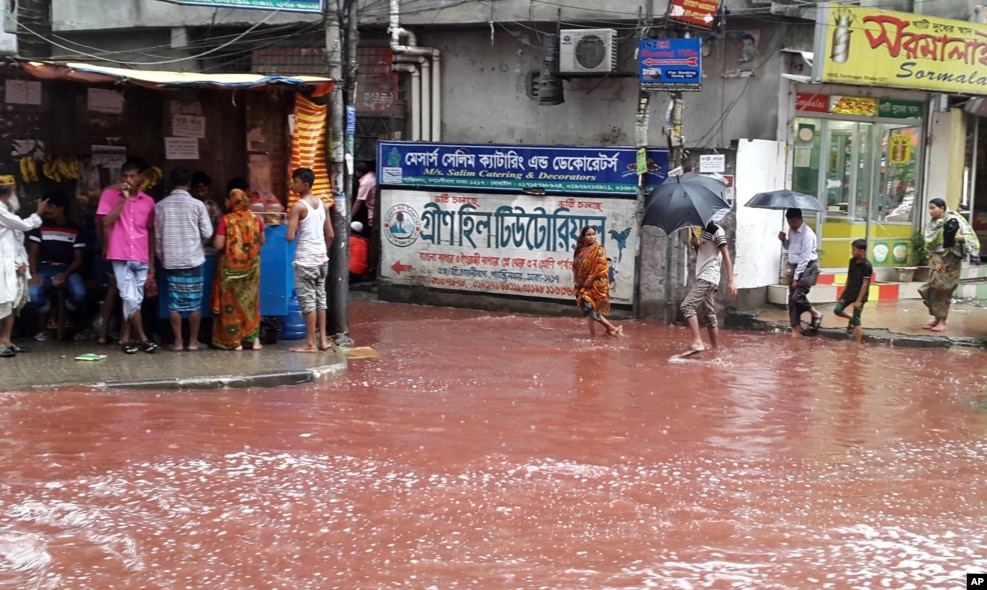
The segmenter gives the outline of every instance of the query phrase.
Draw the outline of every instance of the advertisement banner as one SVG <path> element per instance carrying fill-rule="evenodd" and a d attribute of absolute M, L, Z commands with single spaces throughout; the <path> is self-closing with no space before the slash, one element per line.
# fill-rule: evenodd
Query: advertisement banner
<path fill-rule="evenodd" d="M 484 294 L 497 294 L 574 302 L 572 267 L 573 254 L 580 230 L 587 225 L 595 226 L 609 259 L 612 304 L 631 306 L 633 297 L 634 261 L 640 226 L 635 221 L 635 199 L 612 197 L 555 197 L 384 189 L 380 192 L 381 278 L 393 284 Z"/>
<path fill-rule="evenodd" d="M 668 15 L 669 20 L 681 22 L 708 29 L 712 28 L 716 15 L 719 10 L 719 0 L 670 0 L 669 4 Z"/>
<path fill-rule="evenodd" d="M 702 91 L 702 69 L 701 38 L 689 38 L 687 39 L 643 39 L 639 41 L 639 63 L 640 85 L 642 91 Z"/>
<path fill-rule="evenodd" d="M 464 189 L 490 191 L 543 193 L 636 195 L 638 176 L 636 147 L 580 147 L 454 144 L 379 141 L 378 146 L 378 186 L 385 187 Z M 647 171 L 644 175 L 644 184 L 649 190 L 662 182 L 668 174 L 669 150 L 648 149 L 646 159 Z"/>
<path fill-rule="evenodd" d="M 891 87 L 971 94 L 987 94 L 987 26 L 961 21 L 908 13 L 893 12 L 840 4 L 820 4 L 817 11 L 813 81 Z"/>
<path fill-rule="evenodd" d="M 177 4 L 195 6 L 254 9 L 279 10 L 292 12 L 323 13 L 323 0 L 164 0 Z"/>

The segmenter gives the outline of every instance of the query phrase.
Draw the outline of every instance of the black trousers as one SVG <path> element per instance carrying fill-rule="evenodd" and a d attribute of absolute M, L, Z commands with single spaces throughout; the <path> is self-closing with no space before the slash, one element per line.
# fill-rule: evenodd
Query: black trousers
<path fill-rule="evenodd" d="M 819 273 L 819 269 L 817 261 L 813 261 L 808 263 L 804 271 L 795 285 L 790 291 L 788 303 L 790 318 L 790 326 L 794 327 L 800 324 L 800 319 L 803 313 L 810 311 L 813 307 L 811 303 L 808 299 L 808 294 L 811 289 L 816 283 Z"/>

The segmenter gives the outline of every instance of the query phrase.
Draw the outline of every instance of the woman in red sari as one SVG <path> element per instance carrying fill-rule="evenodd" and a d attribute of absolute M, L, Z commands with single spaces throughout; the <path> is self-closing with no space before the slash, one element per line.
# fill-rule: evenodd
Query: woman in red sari
<path fill-rule="evenodd" d="M 219 252 L 211 297 L 211 308 L 214 318 L 212 345 L 217 348 L 231 350 L 243 350 L 243 343 L 251 343 L 253 351 L 262 348 L 259 336 L 260 330 L 260 305 L 259 301 L 260 271 L 260 248 L 265 238 L 263 221 L 250 210 L 250 202 L 245 192 L 239 189 L 232 189 L 226 202 L 229 213 L 221 218 L 214 240 L 214 246 Z"/>
<path fill-rule="evenodd" d="M 580 232 L 575 251 L 573 264 L 574 287 L 577 297 L 577 305 L 586 315 L 591 336 L 596 337 L 596 323 L 602 324 L 606 329 L 608 335 L 615 336 L 622 335 L 622 329 L 612 324 L 605 316 L 610 311 L 609 288 L 609 267 L 605 250 L 598 242 L 598 235 L 594 226 L 585 226 Z"/>

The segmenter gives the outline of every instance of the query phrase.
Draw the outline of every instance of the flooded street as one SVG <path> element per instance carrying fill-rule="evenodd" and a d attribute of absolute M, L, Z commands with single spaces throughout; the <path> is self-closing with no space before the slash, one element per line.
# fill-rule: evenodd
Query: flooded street
<path fill-rule="evenodd" d="M 491 588 L 496 589 L 699 588 L 963 588 L 966 572 L 987 572 L 987 354 L 979 350 L 898 349 L 776 334 L 726 331 L 723 354 L 669 361 L 690 343 L 687 330 L 651 322 L 621 321 L 628 338 L 590 341 L 582 319 L 515 315 L 354 301 L 350 309 L 352 335 L 359 346 L 372 346 L 382 358 L 351 360 L 347 376 L 325 384 L 269 389 L 160 392 L 76 389 L 0 392 L 0 589 L 317 588 Z"/>

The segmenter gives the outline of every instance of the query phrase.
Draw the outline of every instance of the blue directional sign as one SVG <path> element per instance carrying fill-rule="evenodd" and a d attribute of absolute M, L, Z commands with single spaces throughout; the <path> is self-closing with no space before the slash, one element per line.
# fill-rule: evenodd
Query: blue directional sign
<path fill-rule="evenodd" d="M 323 9 L 323 0 L 165 0 L 176 4 L 213 7 L 276 10 L 295 12 L 322 13 Z"/>
<path fill-rule="evenodd" d="M 639 68 L 641 91 L 701 91 L 702 77 L 701 39 L 695 38 L 687 39 L 644 39 L 639 42 Z"/>

